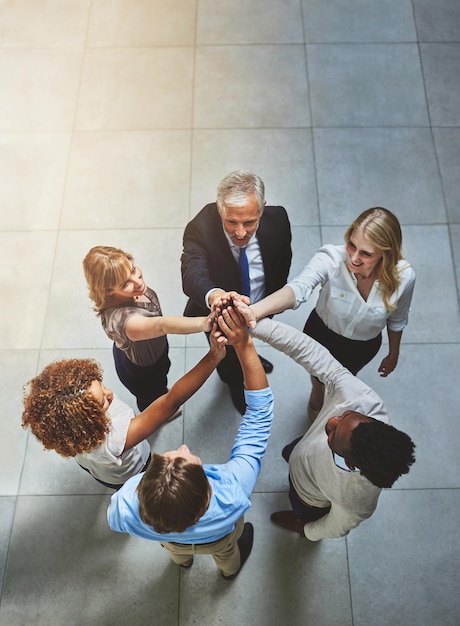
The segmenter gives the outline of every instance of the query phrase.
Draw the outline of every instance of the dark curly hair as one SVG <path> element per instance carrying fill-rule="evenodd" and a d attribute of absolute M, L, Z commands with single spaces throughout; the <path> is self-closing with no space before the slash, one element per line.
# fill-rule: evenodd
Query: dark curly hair
<path fill-rule="evenodd" d="M 169 458 L 163 455 L 153 454 L 151 462 L 140 482 L 137 489 L 139 501 L 139 512 L 141 520 L 152 527 L 157 533 L 164 534 L 174 532 L 183 532 L 197 522 L 208 508 L 211 492 L 211 488 L 202 465 L 191 463 L 182 457 Z"/>
<path fill-rule="evenodd" d="M 93 381 L 102 381 L 102 370 L 96 361 L 89 359 L 67 359 L 53 362 L 23 387 L 24 410 L 22 416 L 22 425 L 25 429 L 29 428 L 46 449 L 53 449 L 63 457 L 73 457 L 78 454 L 90 451 L 102 443 L 110 429 L 111 424 L 110 419 L 99 403 L 88 389 Z"/>
<path fill-rule="evenodd" d="M 349 460 L 360 469 L 360 473 L 376 486 L 382 488 L 390 488 L 401 475 L 409 473 L 409 468 L 415 461 L 414 451 L 415 445 L 407 434 L 398 430 L 392 426 L 376 420 L 372 420 L 368 422 L 362 422 L 352 430 L 350 438 L 350 451 Z"/>

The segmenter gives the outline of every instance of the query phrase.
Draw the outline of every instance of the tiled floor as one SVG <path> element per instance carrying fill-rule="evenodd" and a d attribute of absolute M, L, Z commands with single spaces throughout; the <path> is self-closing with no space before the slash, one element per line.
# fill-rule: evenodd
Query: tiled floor
<path fill-rule="evenodd" d="M 3 0 L 0 4 L 0 192 L 1 303 L 0 540 L 1 626 L 216 626 L 332 626 L 455 626 L 460 623 L 460 541 L 459 386 L 460 168 L 460 5 L 458 0 L 120 0 Z M 20 427 L 22 385 L 55 357 L 93 356 L 103 364 L 107 381 L 126 401 L 133 402 L 114 374 L 109 343 L 90 309 L 80 262 L 91 245 L 112 244 L 133 252 L 168 314 L 181 314 L 184 305 L 179 264 L 183 226 L 205 203 L 214 200 L 216 184 L 223 175 L 239 167 L 256 170 L 266 181 L 268 202 L 286 206 L 294 229 L 293 276 L 322 242 L 338 242 L 350 220 L 368 206 L 383 205 L 397 212 L 403 225 L 406 255 L 416 269 L 418 279 L 411 318 L 396 372 L 384 380 L 377 375 L 378 358 L 361 374 L 386 400 L 394 425 L 410 433 L 417 445 L 417 462 L 410 474 L 383 493 L 376 514 L 344 539 L 309 543 L 270 524 L 269 513 L 287 505 L 287 468 L 280 456 L 281 446 L 305 429 L 309 379 L 290 359 L 264 346 L 259 350 L 276 363 L 270 379 L 276 398 L 276 418 L 264 465 L 248 516 L 256 528 L 254 551 L 241 575 L 231 584 L 223 582 L 210 558 L 197 558 L 192 569 L 181 572 L 157 544 L 112 533 L 104 521 L 109 495 L 74 464 L 40 448 Z M 207 462 L 225 461 L 239 420 L 226 390 L 215 374 L 184 409 L 184 415 L 152 437 L 153 448 L 162 451 L 185 442 Z M 170 337 L 174 381 L 206 351 L 204 337 Z M 301 328 L 311 304 L 281 318 Z"/>

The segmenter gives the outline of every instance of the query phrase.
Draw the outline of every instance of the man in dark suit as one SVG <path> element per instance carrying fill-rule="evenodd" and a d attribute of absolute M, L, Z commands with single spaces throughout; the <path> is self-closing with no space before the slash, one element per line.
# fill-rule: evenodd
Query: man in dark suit
<path fill-rule="evenodd" d="M 190 298 L 183 314 L 187 316 L 203 316 L 214 310 L 233 291 L 249 297 L 251 302 L 255 302 L 272 293 L 286 284 L 292 257 L 290 223 L 285 209 L 280 206 L 265 206 L 264 183 L 258 176 L 250 172 L 239 170 L 227 175 L 219 184 L 217 190 L 217 202 L 206 205 L 187 226 L 184 233 L 181 263 L 183 291 Z M 233 403 L 242 415 L 245 410 L 243 375 L 236 353 L 230 346 L 226 355 L 217 368 L 220 378 L 229 385 Z M 249 272 L 249 285 L 245 289 L 240 267 L 244 255 L 247 259 L 247 268 Z M 262 363 L 267 374 L 272 371 L 273 365 L 261 357 Z"/>

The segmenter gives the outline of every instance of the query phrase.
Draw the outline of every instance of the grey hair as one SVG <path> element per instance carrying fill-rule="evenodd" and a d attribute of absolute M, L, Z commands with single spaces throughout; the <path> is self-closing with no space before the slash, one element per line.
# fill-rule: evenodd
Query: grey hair
<path fill-rule="evenodd" d="M 223 178 L 217 188 L 217 206 L 221 215 L 226 213 L 226 206 L 239 207 L 244 206 L 247 202 L 249 195 L 255 194 L 258 201 L 259 213 L 262 212 L 265 202 L 265 191 L 264 184 L 261 178 L 255 174 L 251 172 L 243 170 L 236 170 Z"/>

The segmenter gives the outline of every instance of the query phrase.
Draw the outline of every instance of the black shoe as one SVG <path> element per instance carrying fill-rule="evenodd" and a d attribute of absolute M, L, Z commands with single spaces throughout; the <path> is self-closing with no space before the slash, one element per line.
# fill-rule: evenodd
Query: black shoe
<path fill-rule="evenodd" d="M 253 526 L 250 522 L 246 522 L 242 533 L 237 543 L 240 551 L 240 567 L 238 571 L 234 574 L 230 575 L 225 575 L 221 573 L 222 577 L 226 580 L 232 580 L 238 575 L 242 568 L 244 564 L 247 560 L 251 552 L 253 544 L 254 532 Z"/>
<path fill-rule="evenodd" d="M 264 371 L 268 374 L 272 372 L 274 367 L 273 364 L 263 357 L 259 355 L 259 358 L 262 364 Z"/>
<path fill-rule="evenodd" d="M 242 416 L 246 411 L 246 404 L 244 396 L 244 387 L 237 385 L 232 385 L 228 384 L 233 404 Z"/>

